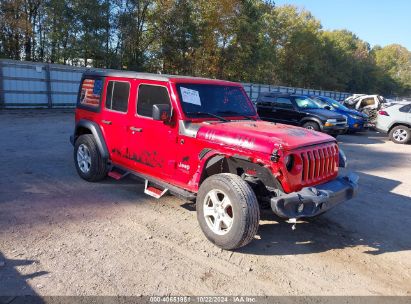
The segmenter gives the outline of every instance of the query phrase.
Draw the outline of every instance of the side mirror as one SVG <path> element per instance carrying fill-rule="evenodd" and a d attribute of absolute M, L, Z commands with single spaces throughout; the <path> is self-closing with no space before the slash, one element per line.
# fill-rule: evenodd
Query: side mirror
<path fill-rule="evenodd" d="M 169 120 L 171 116 L 171 106 L 168 104 L 155 104 L 154 106 L 153 104 L 152 115 L 153 120 L 161 121 L 165 122 Z"/>
<path fill-rule="evenodd" d="M 332 107 L 327 105 L 327 106 L 324 107 L 324 109 L 328 110 L 332 110 Z"/>

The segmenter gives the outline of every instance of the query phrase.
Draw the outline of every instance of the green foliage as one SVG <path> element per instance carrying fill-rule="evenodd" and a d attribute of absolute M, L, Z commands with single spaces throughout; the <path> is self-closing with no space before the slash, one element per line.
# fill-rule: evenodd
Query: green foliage
<path fill-rule="evenodd" d="M 308 11 L 292 6 L 275 6 L 274 1 L 254 0 L 81 0 L 1 0 L 0 5 L 0 57 L 18 59 L 97 67 L 179 74 L 228 79 L 233 81 L 254 82 L 365 93 L 398 94 L 409 94 L 411 90 L 411 52 L 399 45 L 370 48 L 369 44 L 347 30 L 325 31 L 318 20 Z"/>
<path fill-rule="evenodd" d="M 394 93 L 398 92 L 404 94 L 411 94 L 411 53 L 405 48 L 397 44 L 393 44 L 383 47 L 376 47 L 374 51 L 377 67 L 380 69 L 382 85 L 385 86 L 385 90 Z"/>

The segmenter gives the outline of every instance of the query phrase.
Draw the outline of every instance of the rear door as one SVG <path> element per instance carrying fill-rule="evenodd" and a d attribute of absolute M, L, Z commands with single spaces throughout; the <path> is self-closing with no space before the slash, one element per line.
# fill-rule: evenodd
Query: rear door
<path fill-rule="evenodd" d="M 289 124 L 298 125 L 301 118 L 301 114 L 293 104 L 291 98 L 287 97 L 277 97 L 274 104 L 276 112 L 277 117 L 279 122 Z"/>
<path fill-rule="evenodd" d="M 411 124 L 411 103 L 406 105 L 405 105 L 399 108 L 399 112 L 401 117 L 400 116 L 400 120 L 408 123 Z"/>
<path fill-rule="evenodd" d="M 258 114 L 262 120 L 270 121 L 274 122 L 278 121 L 278 118 L 276 110 L 274 108 L 275 97 L 267 96 L 262 96 L 257 102 L 257 110 Z"/>
<path fill-rule="evenodd" d="M 120 164 L 125 164 L 127 160 L 127 134 L 128 112 L 128 106 L 130 97 L 131 85 L 132 80 L 115 78 L 109 78 L 105 84 L 105 90 L 103 106 L 101 114 L 101 120 L 100 125 L 102 129 L 110 155 L 112 162 Z"/>

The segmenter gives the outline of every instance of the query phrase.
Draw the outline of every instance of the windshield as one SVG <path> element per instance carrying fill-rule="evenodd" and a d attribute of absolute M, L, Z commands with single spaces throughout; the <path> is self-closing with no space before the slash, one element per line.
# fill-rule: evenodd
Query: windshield
<path fill-rule="evenodd" d="M 327 105 L 330 106 L 330 105 L 335 108 L 338 109 L 345 111 L 350 111 L 349 109 L 340 103 L 335 100 L 331 98 L 325 97 L 316 97 L 315 99 L 324 104 L 325 105 L 321 107 L 323 107 Z"/>
<path fill-rule="evenodd" d="M 187 117 L 211 117 L 214 115 L 225 117 L 241 116 L 245 117 L 257 115 L 253 105 L 241 87 L 221 85 L 197 84 L 185 84 L 177 84 L 177 89 L 183 110 Z"/>
<path fill-rule="evenodd" d="M 297 105 L 299 108 L 308 109 L 319 109 L 321 108 L 316 101 L 313 100 L 307 97 L 301 96 L 297 97 L 295 97 L 295 101 Z"/>

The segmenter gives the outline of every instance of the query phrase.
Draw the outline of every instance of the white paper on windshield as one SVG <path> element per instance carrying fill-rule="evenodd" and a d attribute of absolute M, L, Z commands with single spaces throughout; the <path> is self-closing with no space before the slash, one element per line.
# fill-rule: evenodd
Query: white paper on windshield
<path fill-rule="evenodd" d="M 183 102 L 201 106 L 201 102 L 200 98 L 199 93 L 198 91 L 182 87 L 180 87 L 180 90 L 182 97 Z"/>

